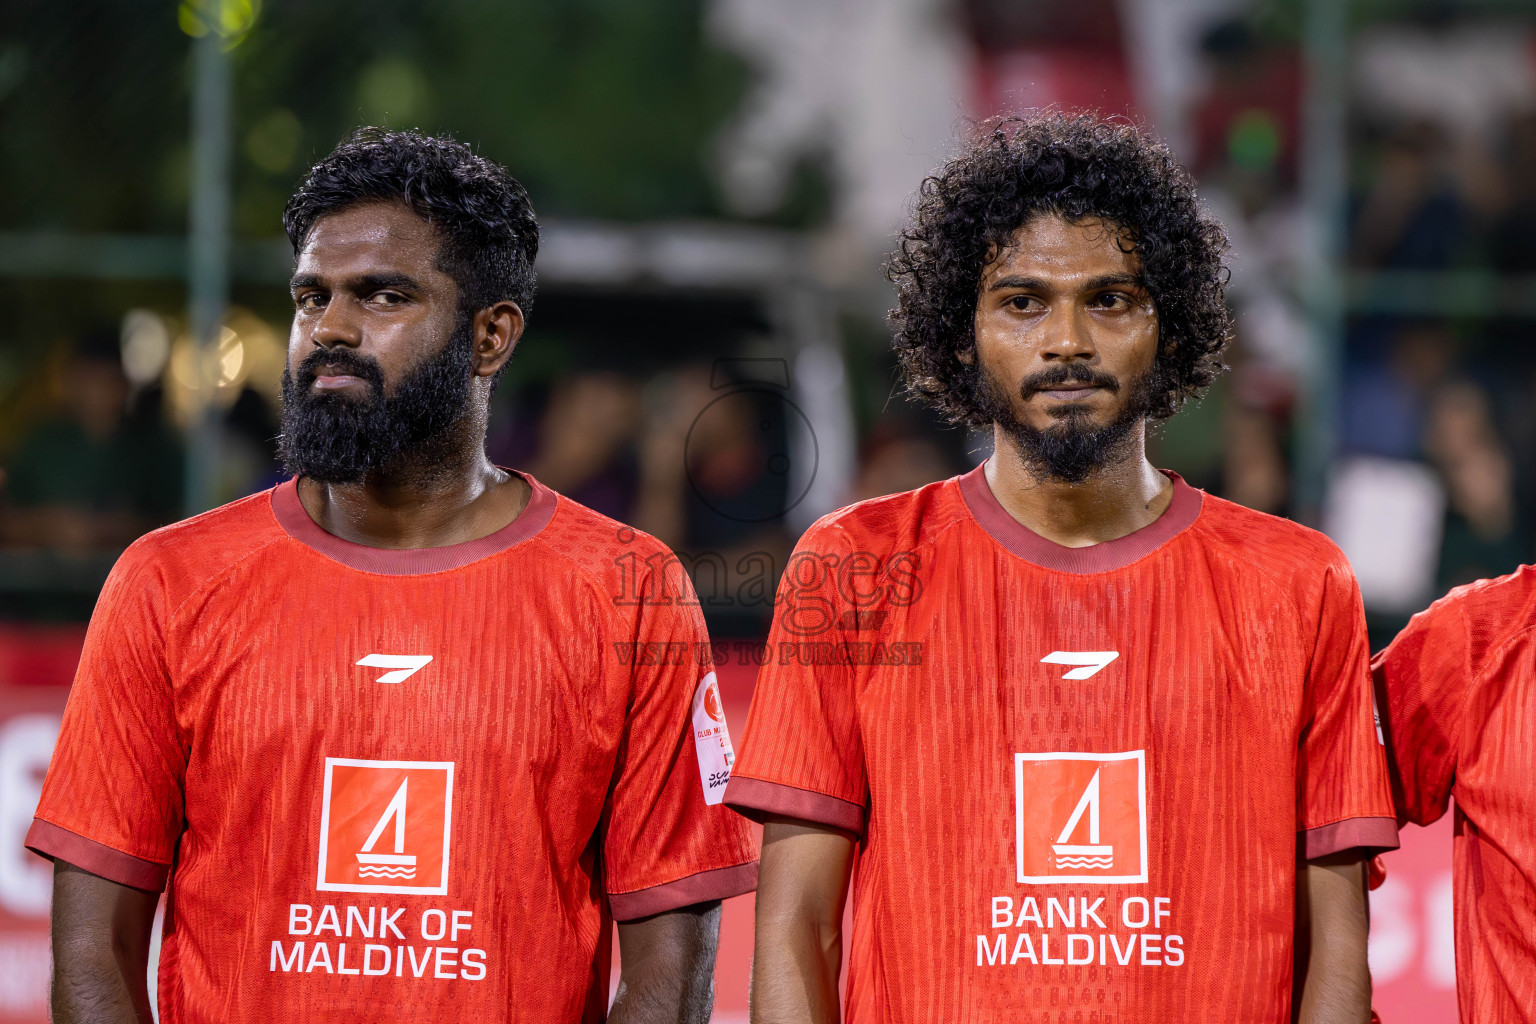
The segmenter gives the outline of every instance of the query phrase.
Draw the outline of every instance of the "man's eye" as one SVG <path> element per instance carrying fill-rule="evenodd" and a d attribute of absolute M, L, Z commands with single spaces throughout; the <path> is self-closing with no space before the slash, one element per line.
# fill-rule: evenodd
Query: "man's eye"
<path fill-rule="evenodd" d="M 1008 304 L 1013 308 L 1023 310 L 1030 308 L 1031 304 L 1036 302 L 1034 297 L 1026 295 L 1017 295 L 1012 297 L 1008 300 Z"/>
<path fill-rule="evenodd" d="M 324 304 L 324 297 L 315 293 L 307 293 L 296 298 L 296 305 L 299 309 L 309 311 L 321 308 Z"/>
<path fill-rule="evenodd" d="M 1108 308 L 1122 308 L 1127 307 L 1131 304 L 1129 297 L 1123 294 L 1110 292 L 1100 295 L 1098 300 L 1100 305 Z"/>
<path fill-rule="evenodd" d="M 398 304 L 405 301 L 404 296 L 393 292 L 378 292 L 372 297 L 372 301 L 379 304 L 388 305 Z"/>

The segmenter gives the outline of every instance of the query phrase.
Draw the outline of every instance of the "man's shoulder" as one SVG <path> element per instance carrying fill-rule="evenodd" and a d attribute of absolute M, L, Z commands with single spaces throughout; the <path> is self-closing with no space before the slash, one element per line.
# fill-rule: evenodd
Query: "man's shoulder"
<path fill-rule="evenodd" d="M 1203 504 L 1195 535 L 1201 543 L 1227 553 L 1273 575 L 1304 580 L 1330 570 L 1353 576 L 1348 560 L 1336 543 L 1319 531 L 1283 517 L 1258 511 L 1206 493 L 1203 497 Z"/>
<path fill-rule="evenodd" d="M 614 559 L 631 552 L 642 561 L 657 555 L 666 556 L 671 554 L 670 548 L 655 536 L 586 506 L 558 492 L 552 492 L 555 497 L 556 505 L 548 524 L 537 536 L 549 554 L 567 562 L 574 568 L 595 570 L 605 566 L 611 569 Z"/>
<path fill-rule="evenodd" d="M 549 578 L 594 591 L 618 607 L 631 607 L 630 595 L 665 590 L 677 597 L 677 587 L 692 593 L 684 562 L 666 543 L 651 534 L 592 509 L 563 495 L 556 494 L 557 505 L 547 526 L 534 538 L 543 561 L 552 568 Z"/>
<path fill-rule="evenodd" d="M 838 509 L 820 518 L 803 535 L 798 545 L 800 551 L 878 551 L 912 550 L 936 537 L 967 516 L 957 476 L 903 492 L 868 499 Z"/>
<path fill-rule="evenodd" d="M 273 542 L 285 536 L 271 509 L 271 488 L 144 534 L 123 552 L 112 572 L 113 580 L 121 584 L 158 587 L 169 597 L 184 596 L 234 566 L 254 557 Z"/>
<path fill-rule="evenodd" d="M 1474 649 L 1491 651 L 1518 637 L 1528 642 L 1536 636 L 1536 566 L 1522 565 L 1509 575 L 1475 581 L 1455 588 L 1414 617 L 1420 624 L 1444 625 L 1465 632 Z"/>

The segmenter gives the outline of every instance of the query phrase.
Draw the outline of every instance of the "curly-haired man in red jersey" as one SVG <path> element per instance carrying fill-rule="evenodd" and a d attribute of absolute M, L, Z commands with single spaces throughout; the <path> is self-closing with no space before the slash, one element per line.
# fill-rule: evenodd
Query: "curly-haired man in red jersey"
<path fill-rule="evenodd" d="M 1199 395 L 1218 372 L 1231 325 L 1223 301 L 1225 233 L 1198 208 L 1193 181 L 1166 149 L 1135 127 L 1076 115 L 994 122 L 923 187 L 889 271 L 899 290 L 894 342 L 910 389 L 956 423 L 991 430 L 995 453 L 967 475 L 850 507 L 820 520 L 803 539 L 780 586 L 770 662 L 761 673 L 727 804 L 766 822 L 753 991 L 756 1020 L 836 1022 L 842 910 L 851 879 L 853 898 L 845 1019 L 852 1022 L 1057 1021 L 1283 1023 L 1345 1024 L 1369 1020 L 1364 856 L 1397 843 L 1385 761 L 1373 721 L 1363 611 L 1350 567 L 1334 545 L 1313 531 L 1206 495 L 1147 461 L 1145 429 Z"/>
<path fill-rule="evenodd" d="M 1527 1024 L 1536 1010 L 1536 863 L 1532 807 L 1536 797 L 1536 647 L 1536 567 L 1522 566 L 1515 573 L 1457 588 L 1417 616 L 1372 663 L 1385 712 L 1385 722 L 1399 821 L 1426 825 L 1441 818 L 1455 801 L 1453 869 L 1456 981 L 1460 1020 L 1466 1024 Z"/>
<path fill-rule="evenodd" d="M 362 129 L 312 169 L 284 214 L 295 257 L 281 448 L 293 478 L 277 487 L 143 537 L 120 558 L 97 605 L 28 846 L 55 861 L 53 1020 L 149 1022 L 145 965 L 158 891 L 167 893 L 157 1001 L 164 1024 L 251 1022 L 707 1021 L 720 899 L 752 889 L 757 871 L 749 826 L 719 804 L 732 755 L 717 701 L 702 618 L 680 575 L 639 584 L 656 601 L 630 601 L 618 554 L 639 549 L 665 563 L 664 547 L 487 460 L 484 447 L 490 395 L 522 334 L 533 297 L 538 228 L 525 191 L 504 169 L 450 140 Z M 609 934 L 616 918 L 624 960 L 618 993 L 608 1015 Z M 687 658 L 615 659 L 615 643 L 687 651 Z"/>

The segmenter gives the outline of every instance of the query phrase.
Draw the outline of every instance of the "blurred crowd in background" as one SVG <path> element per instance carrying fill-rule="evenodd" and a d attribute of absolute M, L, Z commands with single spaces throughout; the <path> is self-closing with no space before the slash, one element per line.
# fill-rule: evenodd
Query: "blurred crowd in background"
<path fill-rule="evenodd" d="M 312 5 L 290 0 L 74 5 L 19 0 L 0 9 L 0 285 L 7 310 L 0 338 L 0 615 L 82 618 L 113 555 L 145 530 L 281 480 L 274 447 L 287 321 L 280 208 L 306 166 L 358 122 L 453 134 L 508 165 L 528 186 L 547 229 L 547 270 L 526 338 L 498 392 L 491 455 L 723 572 L 711 616 L 716 629 L 752 636 L 763 627 L 776 569 L 808 521 L 840 504 L 909 488 L 968 469 L 986 456 L 990 440 L 944 427 L 901 395 L 881 314 L 891 300 L 879 268 L 908 196 L 972 119 L 1017 109 L 1087 106 L 1143 121 L 1170 141 L 1233 236 L 1234 371 L 1154 437 L 1155 460 L 1214 493 L 1347 536 L 1387 502 L 1396 510 L 1379 586 L 1362 570 L 1378 635 L 1451 586 L 1528 562 L 1536 545 L 1536 246 L 1536 21 L 1516 3 L 1357 2 L 1346 20 L 1339 286 L 1343 317 L 1334 359 L 1320 367 L 1307 283 L 1320 231 L 1309 196 L 1309 109 L 1304 4 L 1282 0 L 683 0 L 413 4 L 397 0 Z M 230 169 L 233 280 L 212 396 L 200 391 L 177 239 L 187 229 L 191 36 L 222 31 L 232 71 Z M 1327 490 L 1314 502 L 1296 482 L 1298 451 L 1320 373 L 1331 376 Z M 208 492 L 188 494 L 188 438 L 211 401 L 220 424 L 218 475 Z M 752 272 L 757 250 L 779 253 L 779 270 Z"/>

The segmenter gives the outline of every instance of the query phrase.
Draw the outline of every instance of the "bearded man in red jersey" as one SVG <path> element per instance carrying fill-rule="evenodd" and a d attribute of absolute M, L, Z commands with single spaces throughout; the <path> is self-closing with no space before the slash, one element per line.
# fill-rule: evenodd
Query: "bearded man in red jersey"
<path fill-rule="evenodd" d="M 854 890 L 845 1019 L 852 1022 L 1049 1021 L 1362 1024 L 1370 1018 L 1364 857 L 1397 844 L 1385 760 L 1373 722 L 1364 617 L 1352 572 L 1337 547 L 1312 530 L 1205 495 L 1146 460 L 1145 429 L 1201 394 L 1218 371 L 1230 324 L 1223 301 L 1225 233 L 1198 209 L 1193 181 L 1165 148 L 1131 125 L 1058 115 L 993 123 L 922 188 L 888 272 L 899 288 L 894 340 L 910 389 L 956 423 L 992 430 L 995 454 L 969 475 L 846 508 L 821 520 L 804 537 L 780 587 L 769 663 L 762 670 L 726 803 L 766 823 L 756 923 L 755 1020 L 836 1022 L 844 895 Z"/>
<path fill-rule="evenodd" d="M 157 989 L 161 1022 L 707 1021 L 720 899 L 752 889 L 756 867 L 749 826 L 720 805 L 731 756 L 697 603 L 678 572 L 661 581 L 622 579 L 626 550 L 651 566 L 666 561 L 663 546 L 488 461 L 484 449 L 490 395 L 523 332 L 533 297 L 538 228 L 525 191 L 504 169 L 452 141 L 364 128 L 313 168 L 284 214 L 296 257 L 281 446 L 293 480 L 143 538 L 122 556 L 98 601 L 28 846 L 55 861 L 53 1020 L 148 1022 L 145 967 L 158 891 L 168 891 Z M 609 933 L 616 918 L 624 958 L 618 995 L 608 1015 Z M 624 647 L 686 652 L 686 658 L 615 658 Z"/>
<path fill-rule="evenodd" d="M 1372 663 L 1384 714 L 1399 821 L 1426 825 L 1441 818 L 1455 798 L 1453 871 L 1456 979 L 1460 1020 L 1469 1024 L 1526 1024 L 1536 1018 L 1536 843 L 1533 839 L 1533 803 L 1536 799 L 1536 629 L 1536 568 L 1523 566 L 1511 575 L 1459 587 L 1414 618 Z"/>

